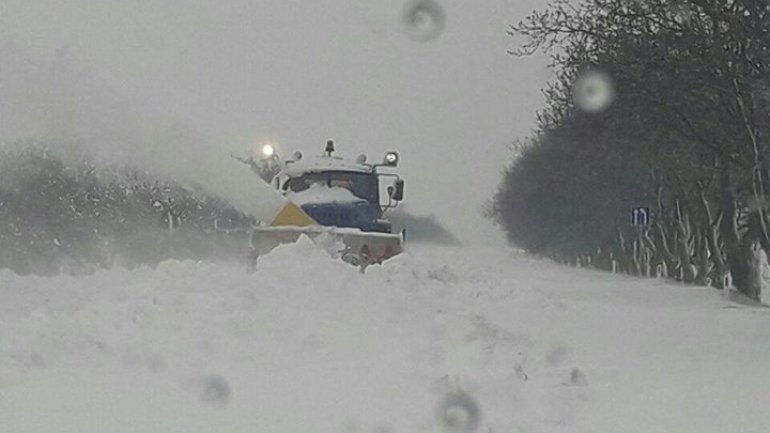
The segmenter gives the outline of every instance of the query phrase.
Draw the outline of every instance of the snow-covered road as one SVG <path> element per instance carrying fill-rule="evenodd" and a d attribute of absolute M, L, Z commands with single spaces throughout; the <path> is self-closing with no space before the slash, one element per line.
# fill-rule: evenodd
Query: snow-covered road
<path fill-rule="evenodd" d="M 126 432 L 137 433 L 226 432 L 405 433 L 445 431 L 443 424 L 473 424 L 472 416 L 455 409 L 439 410 L 447 401 L 461 401 L 469 409 L 479 408 L 477 432 L 698 432 L 767 432 L 770 425 L 770 310 L 732 305 L 714 290 L 561 267 L 505 249 L 466 249 L 414 246 L 407 253 L 362 274 L 305 242 L 280 248 L 260 261 L 258 273 L 249 273 L 237 265 L 170 261 L 155 269 L 112 270 L 85 277 L 22 278 L 0 270 L 0 431 L 13 433 Z"/>

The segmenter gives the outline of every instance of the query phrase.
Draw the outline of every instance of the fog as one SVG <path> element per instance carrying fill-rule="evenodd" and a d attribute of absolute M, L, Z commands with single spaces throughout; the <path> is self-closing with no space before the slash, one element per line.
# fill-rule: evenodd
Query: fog
<path fill-rule="evenodd" d="M 0 135 L 5 141 L 21 138 L 84 142 L 105 158 L 124 159 L 200 183 L 243 209 L 260 186 L 228 158 L 231 152 L 248 153 L 259 143 L 269 140 L 283 153 L 320 150 L 327 137 L 336 140 L 339 152 L 354 155 L 365 151 L 373 159 L 391 148 L 402 152 L 401 174 L 407 179 L 407 206 L 413 213 L 433 213 L 465 242 L 481 232 L 484 242 L 503 238 L 481 215 L 481 208 L 493 193 L 501 171 L 511 158 L 508 143 L 530 132 L 543 99 L 539 91 L 550 77 L 543 57 L 517 58 L 506 54 L 516 43 L 506 33 L 506 27 L 547 2 L 541 0 L 468 2 L 440 0 L 446 20 L 439 35 L 424 41 L 407 32 L 403 15 L 406 2 L 337 0 L 299 1 L 125 1 L 97 2 L 82 0 L 5 0 L 0 8 L 0 52 L 3 68 L 0 72 Z"/>

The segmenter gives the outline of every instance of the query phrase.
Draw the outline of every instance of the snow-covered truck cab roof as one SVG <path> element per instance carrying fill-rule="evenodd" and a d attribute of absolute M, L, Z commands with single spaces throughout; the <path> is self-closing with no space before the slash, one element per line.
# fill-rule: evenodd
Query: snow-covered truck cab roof
<path fill-rule="evenodd" d="M 360 157 L 354 162 L 350 161 L 338 156 L 332 156 L 324 155 L 307 157 L 303 157 L 301 153 L 295 152 L 293 159 L 286 161 L 284 167 L 279 174 L 283 174 L 292 177 L 303 175 L 301 174 L 333 171 L 374 174 L 375 170 L 374 165 L 366 164 L 364 158 Z"/>

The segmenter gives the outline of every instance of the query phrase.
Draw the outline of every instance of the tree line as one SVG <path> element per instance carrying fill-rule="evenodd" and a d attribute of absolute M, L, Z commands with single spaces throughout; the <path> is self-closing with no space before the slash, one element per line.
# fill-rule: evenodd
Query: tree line
<path fill-rule="evenodd" d="M 537 133 L 517 146 L 518 154 L 506 171 L 494 199 L 492 212 L 512 243 L 563 262 L 640 275 L 669 277 L 685 282 L 722 288 L 730 284 L 748 297 L 759 300 L 762 286 L 761 269 L 770 247 L 767 192 L 770 188 L 770 148 L 768 144 L 770 113 L 770 4 L 765 0 L 559 0 L 510 27 L 510 34 L 520 41 L 512 54 L 520 57 L 541 51 L 549 54 L 556 79 L 544 90 L 547 105 L 539 112 Z M 630 224 L 633 207 L 647 207 L 653 212 L 651 224 L 639 228 Z M 598 109 L 580 103 L 583 98 L 607 98 L 607 105 Z M 593 88 L 580 88 L 586 77 L 593 77 Z"/>
<path fill-rule="evenodd" d="M 129 166 L 98 164 L 75 150 L 35 143 L 20 143 L 0 152 L 0 269 L 5 268 L 20 274 L 48 275 L 61 273 L 82 274 L 118 265 L 129 267 L 153 265 L 168 259 L 246 259 L 248 245 L 246 232 L 252 225 L 252 219 L 236 211 L 225 202 L 198 190 Z"/>

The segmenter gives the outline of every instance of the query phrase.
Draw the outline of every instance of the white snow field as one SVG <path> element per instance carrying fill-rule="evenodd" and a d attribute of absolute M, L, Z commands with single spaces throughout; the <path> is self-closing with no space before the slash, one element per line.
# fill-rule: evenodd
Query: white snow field
<path fill-rule="evenodd" d="M 199 432 L 406 433 L 454 431 L 507 432 L 705 433 L 770 432 L 770 310 L 731 303 L 714 290 L 562 267 L 503 248 L 412 246 L 408 252 L 362 274 L 305 241 L 280 248 L 262 259 L 255 274 L 238 265 L 167 261 L 155 269 L 112 270 L 85 277 L 25 278 L 0 270 L 0 431 L 12 433 L 193 433 Z"/>

